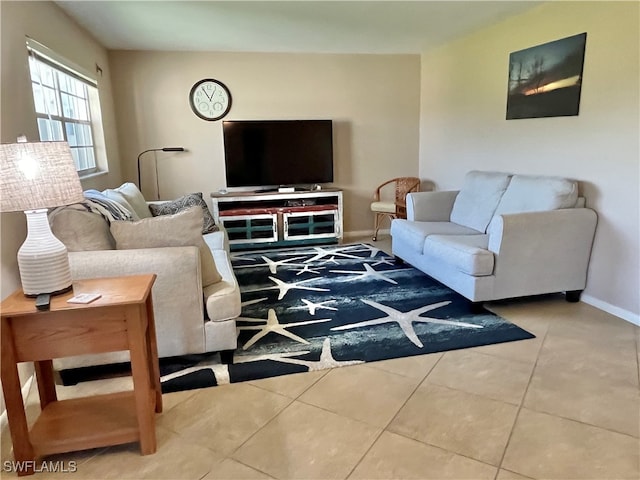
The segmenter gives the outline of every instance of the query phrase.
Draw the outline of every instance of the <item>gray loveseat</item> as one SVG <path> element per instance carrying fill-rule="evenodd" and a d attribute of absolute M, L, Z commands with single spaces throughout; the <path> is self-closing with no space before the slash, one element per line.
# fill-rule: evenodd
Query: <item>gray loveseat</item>
<path fill-rule="evenodd" d="M 587 273 L 597 220 L 595 211 L 584 207 L 584 199 L 578 196 L 578 182 L 564 178 L 523 175 L 512 175 L 507 173 L 472 171 L 467 174 L 461 190 L 412 193 L 407 196 L 407 219 L 395 219 L 391 225 L 392 249 L 394 255 L 421 270 L 474 302 L 559 292 L 565 292 L 568 301 L 577 301 L 586 285 Z"/>
<path fill-rule="evenodd" d="M 230 261 L 227 234 L 221 226 L 210 233 L 194 232 L 210 250 L 220 280 L 203 287 L 202 242 L 199 246 L 166 246 L 155 248 L 118 249 L 110 230 L 109 222 L 104 218 L 108 214 L 101 206 L 97 207 L 103 216 L 76 205 L 48 214 L 54 234 L 68 247 L 73 280 L 150 273 L 158 275 L 152 291 L 159 358 L 209 352 L 232 352 L 237 345 L 236 319 L 241 311 L 240 292 Z M 131 221 L 148 219 L 152 216 L 148 205 L 134 184 L 127 183 L 117 189 L 101 192 L 113 199 L 118 199 L 121 205 L 132 214 Z M 128 361 L 127 351 L 56 359 L 54 364 L 57 369 L 72 368 Z M 182 232 L 175 232 L 175 237 L 180 236 Z"/>

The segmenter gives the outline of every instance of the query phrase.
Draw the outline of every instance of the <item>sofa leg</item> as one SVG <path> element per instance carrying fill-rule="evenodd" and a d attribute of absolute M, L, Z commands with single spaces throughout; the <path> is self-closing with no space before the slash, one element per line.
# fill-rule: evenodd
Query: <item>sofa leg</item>
<path fill-rule="evenodd" d="M 235 350 L 226 350 L 220 352 L 220 357 L 222 365 L 223 364 L 233 364 L 233 357 Z"/>
<path fill-rule="evenodd" d="M 583 290 L 575 290 L 573 291 L 566 291 L 565 294 L 565 298 L 567 302 L 574 303 L 579 302 L 582 291 Z"/>

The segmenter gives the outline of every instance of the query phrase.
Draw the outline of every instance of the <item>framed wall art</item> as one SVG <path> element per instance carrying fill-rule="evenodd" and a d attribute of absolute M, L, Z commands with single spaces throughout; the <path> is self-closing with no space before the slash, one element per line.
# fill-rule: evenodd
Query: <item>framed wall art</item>
<path fill-rule="evenodd" d="M 506 119 L 518 119 L 563 116 L 575 116 L 579 114 L 579 110 L 586 39 L 586 32 L 511 53 L 509 57 L 509 71 Z"/>

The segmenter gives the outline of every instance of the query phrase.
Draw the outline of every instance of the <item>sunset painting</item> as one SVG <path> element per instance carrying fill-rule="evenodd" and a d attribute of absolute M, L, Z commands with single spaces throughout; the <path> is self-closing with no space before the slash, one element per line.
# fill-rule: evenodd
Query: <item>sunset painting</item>
<path fill-rule="evenodd" d="M 506 119 L 515 119 L 578 115 L 579 109 L 586 38 L 586 33 L 576 35 L 511 53 L 509 59 L 509 78 Z"/>

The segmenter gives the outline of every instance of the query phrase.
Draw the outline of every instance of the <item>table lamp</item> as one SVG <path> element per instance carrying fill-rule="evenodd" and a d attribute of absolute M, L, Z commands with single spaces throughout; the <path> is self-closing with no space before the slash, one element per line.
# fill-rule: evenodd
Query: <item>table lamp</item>
<path fill-rule="evenodd" d="M 69 145 L 65 142 L 21 142 L 0 145 L 0 212 L 24 211 L 27 219 L 27 238 L 18 251 L 18 262 L 23 292 L 27 297 L 35 297 L 41 294 L 57 294 L 71 290 L 72 282 L 67 250 L 64 244 L 54 236 L 49 225 L 47 214 L 49 208 L 84 201 L 84 196 Z"/>

